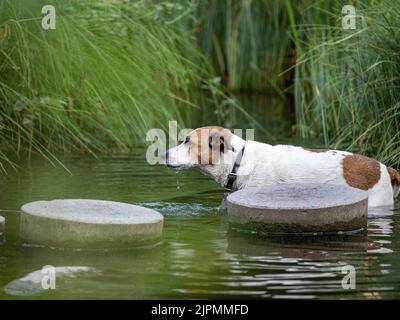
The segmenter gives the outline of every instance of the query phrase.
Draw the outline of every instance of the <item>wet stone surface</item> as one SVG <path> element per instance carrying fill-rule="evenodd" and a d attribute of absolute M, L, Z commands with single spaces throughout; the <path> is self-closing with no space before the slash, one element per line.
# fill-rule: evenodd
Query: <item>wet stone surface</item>
<path fill-rule="evenodd" d="M 243 227 L 267 231 L 272 230 L 280 232 L 337 232 L 364 229 L 367 225 L 368 207 L 367 192 L 349 187 L 330 185 L 317 185 L 285 185 L 243 189 L 229 195 L 227 199 L 229 222 L 236 227 Z"/>
<path fill-rule="evenodd" d="M 51 245 L 63 247 L 79 247 L 79 244 L 91 245 L 95 247 L 107 248 L 148 245 L 157 243 L 161 240 L 163 227 L 163 216 L 155 210 L 125 203 L 96 200 L 73 199 L 65 200 L 39 201 L 26 204 L 21 208 L 22 212 L 21 216 L 20 235 L 23 242 L 27 243 Z"/>

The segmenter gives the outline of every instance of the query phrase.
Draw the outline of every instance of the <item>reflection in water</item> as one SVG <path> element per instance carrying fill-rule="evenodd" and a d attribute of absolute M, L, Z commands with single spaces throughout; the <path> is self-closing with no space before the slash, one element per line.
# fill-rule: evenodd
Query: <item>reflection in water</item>
<path fill-rule="evenodd" d="M 306 299 L 329 296 L 342 298 L 348 295 L 352 298 L 356 297 L 379 298 L 381 292 L 391 291 L 395 288 L 390 285 L 380 286 L 373 285 L 381 274 L 390 275 L 391 264 L 376 265 L 377 257 L 368 253 L 389 253 L 393 251 L 383 246 L 391 242 L 382 242 L 374 237 L 375 231 L 387 229 L 388 219 L 382 223 L 379 219 L 370 219 L 368 234 L 345 236 L 313 237 L 302 237 L 294 236 L 262 238 L 230 231 L 227 236 L 227 241 L 214 242 L 214 247 L 219 249 L 219 256 L 214 263 L 214 267 L 221 273 L 214 277 L 204 276 L 201 272 L 195 273 L 188 261 L 192 260 L 190 256 L 184 255 L 179 257 L 179 272 L 175 274 L 192 281 L 174 290 L 192 298 L 242 296 L 264 298 L 301 298 Z M 342 287 L 342 280 L 344 276 L 341 269 L 348 264 L 354 266 L 358 278 L 356 290 L 347 290 Z M 185 253 L 189 252 L 193 257 L 193 252 L 186 249 Z"/>
<path fill-rule="evenodd" d="M 222 189 L 208 178 L 195 171 L 182 172 L 179 177 L 180 190 L 176 188 L 176 174 L 158 166 L 151 167 L 144 161 L 142 149 L 131 156 L 115 156 L 96 160 L 88 158 L 64 160 L 73 175 L 66 174 L 62 168 L 51 168 L 45 161 L 34 159 L 30 165 L 31 171 L 22 171 L 17 175 L 4 176 L 0 181 L 0 207 L 16 210 L 24 203 L 41 199 L 68 198 L 94 198 L 140 204 L 160 211 L 165 216 L 164 239 L 161 244 L 151 249 L 95 250 L 80 248 L 73 250 L 64 250 L 21 245 L 18 237 L 19 213 L 1 212 L 7 219 L 6 242 L 0 245 L 0 299 L 13 297 L 3 290 L 7 284 L 47 265 L 60 266 L 87 266 L 102 272 L 89 277 L 80 277 L 71 281 L 61 281 L 56 290 L 30 296 L 35 299 L 58 298 L 90 298 L 94 299 L 125 298 L 171 299 L 190 298 L 255 298 L 259 299 L 280 298 L 324 299 L 341 298 L 399 298 L 400 273 L 397 267 L 400 262 L 400 241 L 397 230 L 399 223 L 398 212 L 383 210 L 371 212 L 367 233 L 346 236 L 308 237 L 265 237 L 229 231 L 226 213 L 217 211 L 222 195 Z M 341 268 L 347 264 L 356 267 L 356 290 L 344 290 L 341 284 L 344 275 Z"/>
<path fill-rule="evenodd" d="M 388 211 L 384 214 L 385 218 L 376 217 L 369 219 L 368 233 L 346 236 L 307 237 L 294 236 L 261 238 L 253 235 L 228 232 L 226 241 L 220 241 L 214 242 L 214 248 L 218 248 L 219 253 L 213 267 L 220 272 L 216 278 L 205 276 L 201 273 L 195 273 L 186 260 L 184 271 L 177 274 L 184 278 L 191 278 L 190 282 L 175 289 L 175 291 L 183 294 L 187 297 L 198 298 L 212 297 L 221 298 L 228 298 L 232 296 L 263 298 L 300 298 L 304 299 L 329 297 L 334 298 L 371 298 L 375 299 L 390 296 L 390 292 L 398 288 L 398 283 L 391 281 L 380 283 L 382 275 L 388 276 L 394 271 L 390 263 L 379 264 L 379 255 L 386 253 L 393 253 L 391 249 L 385 246 L 392 244 L 389 240 L 381 241 L 380 236 L 390 237 L 392 228 L 392 221 L 389 217 L 394 214 Z M 342 287 L 342 280 L 344 276 L 342 268 L 347 265 L 351 265 L 355 267 L 357 278 L 357 286 L 355 290 L 347 290 Z"/>
<path fill-rule="evenodd" d="M 375 208 L 369 212 L 368 234 L 370 239 L 369 243 L 368 252 L 371 253 L 389 253 L 394 252 L 388 247 L 392 243 L 390 239 L 393 232 L 393 222 L 392 218 L 395 212 L 389 209 L 391 208 Z"/>

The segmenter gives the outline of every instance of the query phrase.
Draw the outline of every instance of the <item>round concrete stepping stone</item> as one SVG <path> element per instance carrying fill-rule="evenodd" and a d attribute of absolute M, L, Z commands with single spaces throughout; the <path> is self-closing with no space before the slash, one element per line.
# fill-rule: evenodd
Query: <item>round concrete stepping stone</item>
<path fill-rule="evenodd" d="M 5 227 L 5 218 L 1 216 L 0 217 L 0 235 L 4 233 Z"/>
<path fill-rule="evenodd" d="M 261 231 L 297 233 L 312 232 L 340 232 L 360 229 L 366 227 L 367 223 L 368 207 L 367 192 L 349 187 L 333 185 L 282 185 L 242 189 L 229 195 L 227 199 L 229 220 L 233 225 L 251 227 Z"/>
<path fill-rule="evenodd" d="M 102 248 L 109 248 L 132 246 L 139 246 L 153 244 L 161 241 L 163 225 L 163 216 L 154 210 L 130 204 L 108 201 L 76 199 L 64 199 L 66 200 L 39 201 L 26 204 L 22 206 L 20 233 L 22 241 L 29 243 L 63 247 L 81 247 L 92 246 Z"/>

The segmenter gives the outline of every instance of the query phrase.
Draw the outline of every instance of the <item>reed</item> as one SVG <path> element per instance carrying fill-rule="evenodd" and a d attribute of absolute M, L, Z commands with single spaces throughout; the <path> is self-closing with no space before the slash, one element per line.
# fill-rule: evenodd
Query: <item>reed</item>
<path fill-rule="evenodd" d="M 196 90 L 204 89 L 210 93 L 209 102 L 213 105 L 219 122 L 225 124 L 234 109 L 246 119 L 253 121 L 249 113 L 232 97 L 231 92 L 259 92 L 289 97 L 296 114 L 295 130 L 303 139 L 318 139 L 323 146 L 345 149 L 374 156 L 392 165 L 400 165 L 399 152 L 399 53 L 400 4 L 387 0 L 352 1 L 357 10 L 357 29 L 345 31 L 341 29 L 342 2 L 338 0 L 239 0 L 175 1 L 71 0 L 54 0 L 57 10 L 57 30 L 46 31 L 41 28 L 41 8 L 48 0 L 3 0 L 0 4 L 0 167 L 9 161 L 10 152 L 19 155 L 23 151 L 35 151 L 56 162 L 54 153 L 69 152 L 98 154 L 116 148 L 125 152 L 142 141 L 147 130 L 154 127 L 166 128 L 169 120 L 177 120 L 181 126 L 190 126 L 192 107 L 198 107 Z M 253 122 L 255 128 L 264 129 L 262 125 Z"/>
<path fill-rule="evenodd" d="M 384 0 L 364 2 L 364 8 L 357 7 L 357 29 L 345 31 L 340 28 L 341 19 L 332 19 L 333 23 L 325 26 L 310 34 L 316 41 L 307 41 L 298 53 L 296 87 L 297 128 L 304 137 L 318 136 L 325 146 L 350 150 L 376 157 L 390 165 L 400 166 L 400 80 L 399 82 L 400 62 L 399 54 L 400 48 L 400 3 Z M 336 16 L 335 11 L 331 10 L 332 16 Z"/>
<path fill-rule="evenodd" d="M 289 38 L 287 30 L 288 22 L 286 11 L 285 2 L 281 0 L 260 0 L 256 1 L 246 0 L 199 0 L 187 5 L 187 1 L 180 1 L 181 5 L 186 6 L 190 12 L 186 19 L 182 19 L 178 25 L 182 32 L 190 32 L 191 36 L 195 38 L 201 51 L 213 68 L 215 75 L 221 77 L 222 82 L 230 92 L 273 92 L 281 94 L 284 89 L 285 78 L 279 74 L 288 67 L 287 49 Z"/>
<path fill-rule="evenodd" d="M 33 0 L 3 0 L 0 5 L 0 162 L 6 161 L 12 153 L 18 155 L 23 151 L 35 151 L 54 161 L 53 153 L 66 152 L 86 152 L 94 154 L 116 148 L 125 152 L 144 138 L 147 129 L 155 127 L 166 128 L 168 120 L 175 119 L 182 125 L 186 110 L 190 109 L 189 98 L 190 89 L 202 75 L 200 55 L 189 39 L 176 32 L 157 16 L 157 8 L 144 2 L 127 3 L 129 2 L 93 0 L 82 2 L 73 0 L 51 1 L 57 8 L 57 30 L 44 30 L 41 26 L 41 7 L 49 1 Z M 183 56 L 183 52 L 191 57 L 190 61 Z"/>

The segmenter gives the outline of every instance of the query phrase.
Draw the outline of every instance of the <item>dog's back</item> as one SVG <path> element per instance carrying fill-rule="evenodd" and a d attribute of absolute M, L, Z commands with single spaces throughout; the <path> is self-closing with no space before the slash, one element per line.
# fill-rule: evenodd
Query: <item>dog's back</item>
<path fill-rule="evenodd" d="M 369 206 L 388 206 L 393 205 L 393 197 L 398 194 L 400 187 L 400 176 L 398 172 L 392 168 L 388 168 L 383 164 L 373 159 L 348 152 L 336 150 L 310 149 L 287 145 L 278 145 L 274 146 L 251 141 L 247 143 L 246 151 L 256 167 L 246 184 L 248 186 L 267 184 L 294 183 L 331 183 L 349 186 L 367 191 L 369 195 Z"/>

